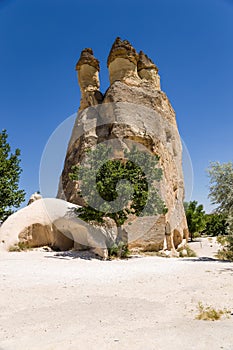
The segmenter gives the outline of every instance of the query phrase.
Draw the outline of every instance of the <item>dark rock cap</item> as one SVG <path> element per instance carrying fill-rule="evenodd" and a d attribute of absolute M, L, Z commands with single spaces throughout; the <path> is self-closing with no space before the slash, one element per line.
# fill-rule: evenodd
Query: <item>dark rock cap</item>
<path fill-rule="evenodd" d="M 138 55 L 136 51 L 129 41 L 125 40 L 121 40 L 121 38 L 119 37 L 117 37 L 110 51 L 107 62 L 107 66 L 109 67 L 110 63 L 114 61 L 117 58 L 123 58 L 127 59 L 135 64 L 137 64 L 138 59 Z"/>
<path fill-rule="evenodd" d="M 148 56 L 142 51 L 139 52 L 139 57 L 137 65 L 138 72 L 139 71 L 143 69 L 155 69 L 158 73 L 158 68 Z"/>
<path fill-rule="evenodd" d="M 93 50 L 90 48 L 84 48 L 86 49 L 82 50 L 80 57 L 76 65 L 76 70 L 79 70 L 83 64 L 87 64 L 94 67 L 95 68 L 99 71 L 100 70 L 99 61 L 95 58 L 93 54 Z"/>

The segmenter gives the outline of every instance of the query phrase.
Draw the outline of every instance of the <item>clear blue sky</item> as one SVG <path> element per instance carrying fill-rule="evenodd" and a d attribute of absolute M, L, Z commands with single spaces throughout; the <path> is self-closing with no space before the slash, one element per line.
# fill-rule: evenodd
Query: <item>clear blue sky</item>
<path fill-rule="evenodd" d="M 208 180 L 205 171 L 211 161 L 227 162 L 233 160 L 233 114 L 232 110 L 233 92 L 233 0 L 152 0 L 148 1 L 126 0 L 111 1 L 95 0 L 0 0 L 0 129 L 7 129 L 12 148 L 21 148 L 22 167 L 21 186 L 27 191 L 27 199 L 31 193 L 39 189 L 39 168 L 41 156 L 46 143 L 52 133 L 60 123 L 78 110 L 80 95 L 76 77 L 75 65 L 83 48 L 92 47 L 101 64 L 101 89 L 103 93 L 108 86 L 108 73 L 106 65 L 107 56 L 116 35 L 129 40 L 137 50 L 141 49 L 153 59 L 160 69 L 162 88 L 167 94 L 176 112 L 180 133 L 189 151 L 192 161 L 194 173 L 194 186 L 192 198 L 205 205 L 208 212 L 211 208 L 208 199 Z"/>

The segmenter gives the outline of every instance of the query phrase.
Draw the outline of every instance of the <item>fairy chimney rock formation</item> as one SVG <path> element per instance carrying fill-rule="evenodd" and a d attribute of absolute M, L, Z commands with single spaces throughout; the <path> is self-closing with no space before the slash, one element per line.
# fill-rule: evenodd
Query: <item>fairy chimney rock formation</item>
<path fill-rule="evenodd" d="M 139 52 L 139 57 L 137 65 L 138 74 L 141 79 L 145 79 L 147 81 L 151 83 L 151 88 L 153 88 L 156 90 L 161 90 L 160 83 L 160 77 L 158 73 L 158 68 L 146 54 L 142 51 Z"/>
<path fill-rule="evenodd" d="M 132 46 L 127 40 L 122 40 L 118 37 L 115 41 L 112 47 L 108 57 L 107 64 L 109 71 L 110 84 L 112 85 L 115 81 L 122 81 L 129 85 L 134 85 L 139 86 L 140 82 L 140 79 L 138 75 L 137 70 L 138 55 L 136 51 Z"/>
<path fill-rule="evenodd" d="M 84 109 L 92 105 L 95 105 L 102 102 L 102 95 L 99 90 L 100 85 L 99 78 L 99 72 L 100 68 L 99 65 L 99 61 L 94 57 L 93 52 L 91 48 L 85 48 L 81 53 L 79 60 L 76 65 L 76 69 L 78 76 L 78 80 L 81 92 L 81 96 L 80 109 Z"/>
<path fill-rule="evenodd" d="M 125 225 L 132 246 L 158 250 L 162 248 L 164 243 L 168 249 L 176 248 L 188 234 L 186 218 L 183 206 L 184 194 L 184 183 L 182 167 L 182 146 L 177 126 L 175 113 L 165 93 L 161 90 L 158 69 L 151 59 L 142 51 L 138 53 L 128 41 L 117 38 L 110 51 L 107 62 L 109 71 L 110 85 L 103 97 L 100 91 L 99 74 L 99 61 L 94 57 L 92 49 L 84 49 L 76 66 L 81 94 L 80 107 L 69 144 L 59 186 L 58 197 L 76 204 L 83 205 L 77 193 L 77 184 L 69 178 L 72 166 L 80 163 L 86 150 L 106 141 L 115 140 L 116 149 L 130 149 L 130 143 L 136 143 L 147 149 L 150 153 L 159 155 L 160 159 L 159 164 L 163 171 L 163 177 L 159 184 L 159 192 L 168 209 L 167 214 L 161 216 L 153 221 L 153 218 L 140 218 L 136 220 L 136 224 Z"/>

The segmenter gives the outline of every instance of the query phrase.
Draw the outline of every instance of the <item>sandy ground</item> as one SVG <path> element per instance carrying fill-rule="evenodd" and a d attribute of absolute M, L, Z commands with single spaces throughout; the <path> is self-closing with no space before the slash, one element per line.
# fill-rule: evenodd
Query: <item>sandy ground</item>
<path fill-rule="evenodd" d="M 199 301 L 219 309 L 227 308 L 233 312 L 233 263 L 216 261 L 211 259 L 217 247 L 206 240 L 192 243 L 191 247 L 196 248 L 201 258 L 171 259 L 152 257 L 142 257 L 125 260 L 102 261 L 94 258 L 90 259 L 84 254 L 81 258 L 77 253 L 59 253 L 38 251 L 15 253 L 0 253 L 0 349 L 25 350 L 46 349 L 111 349 L 174 350 L 178 349 L 213 350 L 218 349 L 233 350 L 233 315 L 218 321 L 201 321 L 194 319 L 198 312 L 197 307 Z"/>

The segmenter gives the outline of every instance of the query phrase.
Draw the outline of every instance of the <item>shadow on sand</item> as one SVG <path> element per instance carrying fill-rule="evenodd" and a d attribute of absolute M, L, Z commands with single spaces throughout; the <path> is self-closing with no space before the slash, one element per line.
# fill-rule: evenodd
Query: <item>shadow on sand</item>
<path fill-rule="evenodd" d="M 232 261 L 226 260 L 221 260 L 216 258 L 206 257 L 197 257 L 195 258 L 184 258 L 180 259 L 180 261 L 197 262 L 210 262 L 227 263 L 232 263 Z"/>
<path fill-rule="evenodd" d="M 49 258 L 62 259 L 69 260 L 76 259 L 91 260 L 95 259 L 96 260 L 103 260 L 103 259 L 92 252 L 90 251 L 60 251 L 62 252 L 57 252 L 53 255 L 47 256 L 44 257 Z"/>

